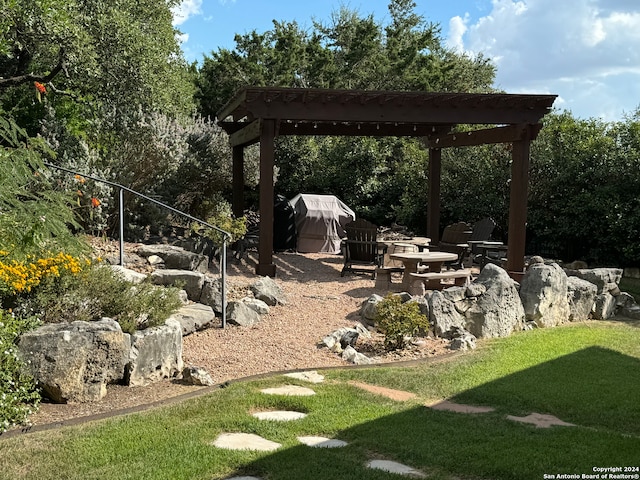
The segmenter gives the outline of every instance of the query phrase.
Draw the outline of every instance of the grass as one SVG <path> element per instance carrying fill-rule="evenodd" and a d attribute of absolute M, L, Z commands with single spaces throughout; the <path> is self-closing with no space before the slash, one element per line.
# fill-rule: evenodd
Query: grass
<path fill-rule="evenodd" d="M 368 459 L 392 459 L 422 470 L 432 479 L 541 479 L 546 474 L 590 474 L 595 466 L 637 466 L 640 462 L 640 329 L 618 322 L 587 322 L 559 328 L 532 331 L 484 342 L 478 350 L 450 360 L 411 367 L 383 367 L 326 371 L 326 382 L 312 387 L 318 394 L 310 397 L 277 397 L 260 394 L 259 389 L 288 383 L 307 384 L 278 376 L 246 383 L 236 383 L 212 394 L 169 407 L 79 426 L 0 439 L 0 479 L 216 479 L 236 475 L 252 475 L 270 479 L 393 479 L 399 476 L 362 467 Z M 225 451 L 209 445 L 222 432 L 255 433 L 284 445 L 273 453 Z M 423 405 L 427 400 L 440 399 L 496 407 L 495 412 L 479 415 L 466 415 L 429 409 Z M 506 420 L 506 415 L 526 415 L 532 412 L 551 414 L 578 426 L 543 429 Z M 417 393 L 416 401 L 395 402 L 348 385 L 349 379 Z M 343 449 L 311 449 L 296 442 L 299 435 L 318 435 L 343 439 L 350 444 Z M 306 418 L 293 422 L 259 421 L 249 414 L 257 410 L 298 410 L 309 414 Z"/>

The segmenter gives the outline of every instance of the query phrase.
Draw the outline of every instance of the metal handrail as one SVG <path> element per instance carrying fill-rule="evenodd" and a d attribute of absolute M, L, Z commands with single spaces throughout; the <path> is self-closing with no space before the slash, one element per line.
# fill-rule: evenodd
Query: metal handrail
<path fill-rule="evenodd" d="M 171 211 L 188 219 L 202 224 L 222 234 L 222 248 L 220 254 L 220 267 L 222 284 L 221 288 L 222 306 L 222 328 L 226 328 L 226 308 L 227 304 L 226 295 L 226 277 L 227 255 L 227 242 L 232 238 L 232 234 L 220 228 L 156 200 L 132 189 L 117 183 L 62 167 L 45 162 L 42 162 L 45 166 L 72 174 L 88 178 L 92 180 L 110 185 L 119 189 L 119 262 L 120 266 L 124 266 L 124 211 L 123 192 L 126 191 Z"/>

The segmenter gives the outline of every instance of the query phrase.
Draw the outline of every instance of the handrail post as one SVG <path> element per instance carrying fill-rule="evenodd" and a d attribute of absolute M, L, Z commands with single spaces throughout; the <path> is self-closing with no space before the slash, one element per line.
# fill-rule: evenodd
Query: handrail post
<path fill-rule="evenodd" d="M 222 329 L 226 328 L 227 303 L 226 288 L 226 274 L 227 252 L 227 235 L 223 235 L 223 239 L 222 248 L 220 255 L 221 256 L 220 263 L 222 283 L 221 289 L 222 305 Z"/>
<path fill-rule="evenodd" d="M 124 266 L 124 200 L 124 191 L 121 187 L 119 190 L 119 247 L 120 251 L 119 258 L 119 262 L 120 266 Z"/>

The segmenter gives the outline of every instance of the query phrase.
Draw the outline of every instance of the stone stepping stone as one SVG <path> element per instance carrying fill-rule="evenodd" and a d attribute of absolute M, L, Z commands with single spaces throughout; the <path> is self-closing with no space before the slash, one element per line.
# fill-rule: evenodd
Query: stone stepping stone
<path fill-rule="evenodd" d="M 302 437 L 297 437 L 298 441 L 304 444 L 313 448 L 341 448 L 347 446 L 347 442 L 341 440 L 325 438 L 326 437 L 310 436 L 300 436 Z"/>
<path fill-rule="evenodd" d="M 405 465 L 401 464 L 397 462 L 384 460 L 371 460 L 367 465 L 368 468 L 376 469 L 381 470 L 392 473 L 409 476 L 416 478 L 426 478 L 425 474 L 417 470 Z"/>
<path fill-rule="evenodd" d="M 354 381 L 350 381 L 349 384 L 357 387 L 372 393 L 384 396 L 393 400 L 400 401 L 407 401 L 416 398 L 416 394 L 409 392 L 382 387 Z"/>
<path fill-rule="evenodd" d="M 505 417 L 510 420 L 525 423 L 529 423 L 534 425 L 539 428 L 549 428 L 554 425 L 561 426 L 577 426 L 563 421 L 553 415 L 541 414 L 535 412 L 524 417 L 510 416 Z"/>
<path fill-rule="evenodd" d="M 263 412 L 258 412 L 253 414 L 254 417 L 262 420 L 285 421 L 291 421 L 300 419 L 304 418 L 308 415 L 302 412 L 290 411 L 267 411 Z"/>
<path fill-rule="evenodd" d="M 316 384 L 323 382 L 325 377 L 319 374 L 315 371 L 309 371 L 305 372 L 296 372 L 285 374 L 286 377 L 292 378 Z"/>
<path fill-rule="evenodd" d="M 273 442 L 254 434 L 240 433 L 222 433 L 213 443 L 213 445 L 219 448 L 231 450 L 244 450 L 267 451 L 274 451 L 281 447 L 281 444 Z"/>
<path fill-rule="evenodd" d="M 473 414 L 478 414 L 491 412 L 496 410 L 492 407 L 484 406 L 477 406 L 454 403 L 447 400 L 439 401 L 434 403 L 425 405 L 428 407 L 435 410 L 450 411 L 458 413 Z"/>
<path fill-rule="evenodd" d="M 286 385 L 281 387 L 269 388 L 261 390 L 261 392 L 266 394 L 273 395 L 296 396 L 308 396 L 315 395 L 315 391 L 309 388 L 292 385 Z"/>

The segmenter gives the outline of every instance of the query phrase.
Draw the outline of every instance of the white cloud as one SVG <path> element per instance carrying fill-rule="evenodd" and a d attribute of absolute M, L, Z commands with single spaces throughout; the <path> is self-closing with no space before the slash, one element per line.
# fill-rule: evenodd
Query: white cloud
<path fill-rule="evenodd" d="M 565 106 L 581 117 L 614 117 L 606 119 L 619 119 L 623 111 L 628 112 L 640 104 L 640 75 L 640 2 L 622 0 L 492 0 L 491 12 L 472 23 L 467 16 L 451 18 L 448 44 L 451 48 L 472 53 L 482 53 L 493 60 L 498 67 L 496 83 L 498 87 L 510 92 L 535 91 L 561 94 Z M 623 81 L 633 84 L 628 86 Z"/>
<path fill-rule="evenodd" d="M 463 37 L 467 30 L 467 24 L 470 16 L 466 14 L 464 19 L 459 16 L 456 16 L 450 19 L 449 24 L 449 35 L 446 41 L 447 46 L 452 49 L 456 51 L 460 52 L 464 51 L 464 46 Z"/>
<path fill-rule="evenodd" d="M 173 17 L 173 25 L 176 26 L 181 25 L 191 17 L 193 16 L 202 14 L 202 0 L 183 0 L 181 3 L 172 9 Z"/>

